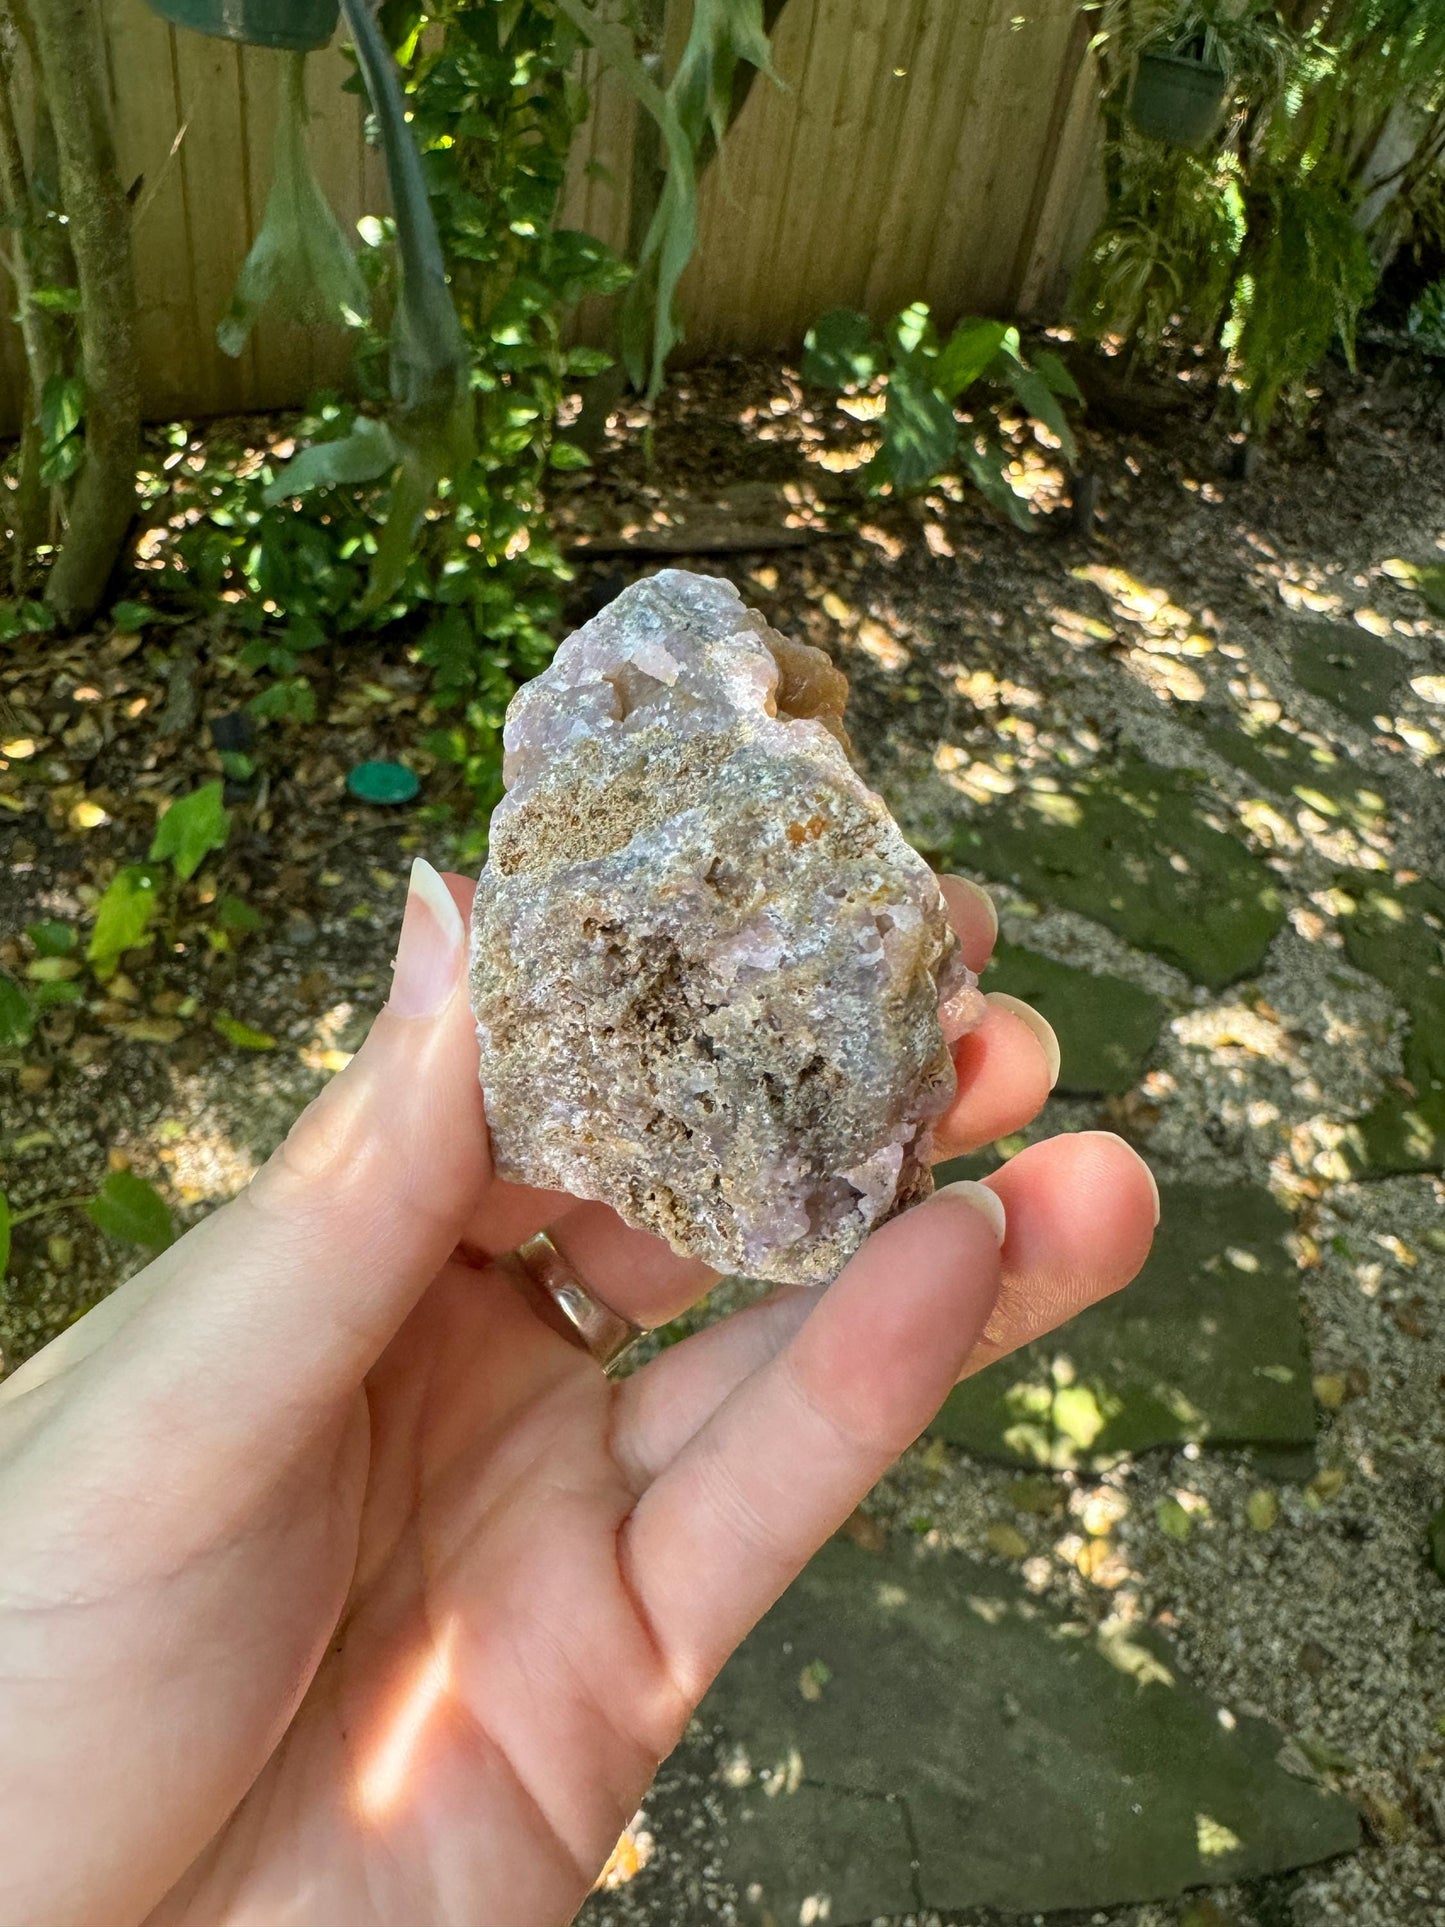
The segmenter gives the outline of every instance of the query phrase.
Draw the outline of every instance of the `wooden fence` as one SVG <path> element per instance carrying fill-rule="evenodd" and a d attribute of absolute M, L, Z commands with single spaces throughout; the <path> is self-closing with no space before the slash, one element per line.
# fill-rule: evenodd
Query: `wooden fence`
<path fill-rule="evenodd" d="M 774 38 L 781 88 L 759 78 L 701 190 L 700 250 L 682 285 L 689 353 L 722 348 L 791 348 L 822 309 L 842 302 L 885 314 L 921 296 L 944 322 L 964 312 L 1044 313 L 1057 305 L 1078 252 L 1099 214 L 1097 91 L 1076 0 L 788 0 Z M 156 418 L 291 405 L 345 369 L 345 336 L 263 324 L 238 360 L 218 350 L 214 330 L 264 211 L 281 80 L 280 58 L 168 27 L 139 0 L 98 0 L 105 20 L 121 173 L 134 190 L 146 409 Z M 619 244 L 626 241 L 636 108 L 624 88 L 587 58 L 594 110 L 575 147 L 561 218 Z M 365 144 L 359 99 L 340 90 L 350 65 L 331 50 L 308 63 L 313 155 L 323 187 L 346 225 L 386 205 L 381 158 Z M 17 332 L 0 323 L 0 424 L 14 425 L 24 368 Z M 685 30 L 686 0 L 672 0 L 670 38 Z M 13 290 L 0 258 L 0 306 L 13 310 Z M 596 310 L 581 321 L 592 332 L 603 323 Z"/>

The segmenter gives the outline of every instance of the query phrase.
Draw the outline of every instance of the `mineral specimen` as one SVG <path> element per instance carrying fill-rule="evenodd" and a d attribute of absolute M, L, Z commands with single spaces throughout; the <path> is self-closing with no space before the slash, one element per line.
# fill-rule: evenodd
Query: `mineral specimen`
<path fill-rule="evenodd" d="M 723 580 L 670 569 L 632 586 L 561 645 L 550 667 L 517 694 L 506 716 L 504 782 L 473 914 L 472 988 L 495 1165 L 501 1176 L 598 1200 L 717 1268 L 780 1281 L 819 1282 L 832 1277 L 875 1225 L 930 1192 L 931 1126 L 955 1091 L 949 1044 L 980 1016 L 983 1002 L 959 955 L 936 880 L 850 765 L 842 716 L 848 682 L 821 651 L 783 639 Z"/>

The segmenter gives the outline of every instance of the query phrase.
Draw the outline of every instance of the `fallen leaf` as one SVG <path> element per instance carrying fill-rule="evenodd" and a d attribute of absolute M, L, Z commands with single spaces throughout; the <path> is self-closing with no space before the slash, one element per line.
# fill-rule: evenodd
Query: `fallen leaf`
<path fill-rule="evenodd" d="M 132 1041 L 146 1042 L 167 1045 L 175 1042 L 183 1035 L 184 1025 L 178 1019 L 147 1016 L 123 1023 L 116 1027 L 121 1035 Z"/>
<path fill-rule="evenodd" d="M 1348 1384 L 1343 1374 L 1321 1374 L 1315 1376 L 1312 1383 L 1316 1401 L 1327 1411 L 1338 1411 L 1345 1403 L 1348 1393 Z"/>
<path fill-rule="evenodd" d="M 263 1051 L 275 1048 L 277 1042 L 274 1036 L 253 1028 L 224 1011 L 217 1011 L 212 1018 L 213 1028 L 228 1041 L 243 1049 Z"/>
<path fill-rule="evenodd" d="M 167 1205 L 155 1187 L 128 1170 L 113 1171 L 107 1177 L 96 1195 L 86 1203 L 84 1209 L 93 1222 L 110 1236 L 154 1250 L 163 1249 L 174 1241 L 174 1230 Z"/>
<path fill-rule="evenodd" d="M 985 1537 L 989 1549 L 1000 1557 L 1013 1560 L 1021 1560 L 1027 1557 L 1030 1551 L 1029 1543 L 1022 1533 L 1014 1526 L 1005 1522 L 996 1522 L 988 1527 Z"/>
<path fill-rule="evenodd" d="M 1273 1527 L 1279 1517 L 1279 1503 L 1277 1494 L 1272 1488 L 1262 1487 L 1252 1492 L 1246 1503 L 1246 1516 L 1249 1524 L 1255 1531 L 1264 1532 Z"/>

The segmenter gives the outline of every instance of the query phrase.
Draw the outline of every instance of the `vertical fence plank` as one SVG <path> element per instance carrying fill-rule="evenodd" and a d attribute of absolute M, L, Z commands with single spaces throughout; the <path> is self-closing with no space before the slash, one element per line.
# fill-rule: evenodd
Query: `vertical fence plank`
<path fill-rule="evenodd" d="M 1080 54 L 1074 0 L 1034 0 L 1019 14 L 993 0 L 789 0 L 775 34 L 775 61 L 786 88 L 759 79 L 700 191 L 700 249 L 680 289 L 688 351 L 792 346 L 824 307 L 845 302 L 884 315 L 913 298 L 929 299 L 942 326 L 969 309 L 1042 311 L 1059 300 L 1071 266 L 1100 213 L 1097 76 Z M 279 58 L 168 27 L 139 0 L 98 0 L 104 9 L 120 164 L 126 181 L 136 179 L 136 243 L 145 401 L 152 417 L 299 404 L 316 387 L 344 379 L 352 345 L 343 332 L 264 325 L 239 362 L 221 355 L 213 334 L 265 206 L 279 93 Z M 558 220 L 626 245 L 637 110 L 628 89 L 588 52 L 581 62 L 593 105 L 572 153 Z M 388 206 L 382 159 L 363 139 L 364 103 L 341 89 L 351 65 L 339 45 L 308 61 L 311 151 L 323 189 L 349 232 L 360 215 Z M 25 377 L 8 276 L 0 265 L 0 431 L 17 423 Z M 586 339 L 606 334 L 610 304 L 589 302 L 573 326 Z M 687 0 L 670 0 L 669 24 L 680 32 Z"/>
<path fill-rule="evenodd" d="M 127 185 L 139 180 L 133 211 L 133 236 L 139 304 L 139 339 L 147 412 L 163 418 L 190 412 L 197 404 L 195 349 L 197 322 L 191 273 L 191 233 L 184 193 L 182 152 L 190 129 L 182 133 L 174 82 L 174 31 L 139 0 L 110 0 L 105 17 L 113 91 L 114 128 L 121 179 Z"/>
<path fill-rule="evenodd" d="M 214 328 L 224 312 L 252 238 L 248 212 L 250 156 L 245 138 L 245 91 L 240 49 L 233 43 L 181 29 L 175 35 L 175 67 L 179 107 L 188 129 L 180 154 L 191 251 L 188 263 L 194 291 L 197 330 L 193 349 L 198 412 L 213 414 L 243 411 L 256 389 L 255 350 L 250 343 L 238 358 L 221 353 Z"/>

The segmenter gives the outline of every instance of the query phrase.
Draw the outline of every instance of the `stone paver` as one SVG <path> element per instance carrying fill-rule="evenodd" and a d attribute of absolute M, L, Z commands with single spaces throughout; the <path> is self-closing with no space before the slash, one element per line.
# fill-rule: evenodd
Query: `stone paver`
<path fill-rule="evenodd" d="M 1000 939 L 983 988 L 1005 991 L 1034 1005 L 1049 1019 L 1059 1038 L 1063 1063 L 1057 1088 L 1064 1094 L 1110 1094 L 1129 1090 L 1142 1074 L 1159 1036 L 1167 1008 L 1160 999 L 1131 983 L 1068 965 Z"/>
<path fill-rule="evenodd" d="M 1270 870 L 1232 837 L 1204 822 L 1197 785 L 1187 774 L 1155 768 L 1139 758 L 1124 757 L 1073 777 L 1061 772 L 1056 788 L 1031 787 L 974 810 L 952 833 L 947 856 L 956 865 L 1013 882 L 1031 894 L 1094 918 L 1130 942 L 1175 964 L 1201 984 L 1217 989 L 1257 968 L 1284 916 L 1280 895 Z"/>
<path fill-rule="evenodd" d="M 702 1713 L 722 1734 L 723 1863 L 751 1922 L 825 1921 L 832 1927 L 912 1910 L 993 1907 L 1006 1913 L 1099 1907 L 1282 1870 L 1350 1850 L 1359 1836 L 1355 1809 L 1276 1765 L 1283 1735 L 1263 1722 L 1216 1708 L 1183 1677 L 1168 1644 L 1152 1633 L 1097 1633 L 1038 1605 L 1012 1576 L 955 1555 L 925 1558 L 906 1550 L 878 1557 L 838 1541 L 825 1548 L 726 1667 Z"/>
<path fill-rule="evenodd" d="M 1357 1126 L 1356 1164 L 1362 1175 L 1445 1169 L 1445 888 L 1427 878 L 1397 885 L 1388 878 L 1364 873 L 1339 879 L 1353 909 L 1341 919 L 1345 949 L 1350 961 L 1377 978 L 1403 1004 L 1411 1023 L 1403 1048 L 1404 1085 L 1388 1092 Z"/>
<path fill-rule="evenodd" d="M 955 1390 L 930 1428 L 934 1434 L 986 1457 L 1060 1466 L 1099 1462 L 1158 1445 L 1196 1440 L 1214 1444 L 1307 1447 L 1314 1438 L 1315 1418 L 1295 1263 L 1284 1239 L 1291 1220 L 1262 1188 L 1175 1183 L 1163 1185 L 1161 1226 L 1147 1267 L 1127 1290 L 1090 1309 L 1059 1334 L 1000 1361 Z"/>
<path fill-rule="evenodd" d="M 1331 703 L 1360 727 L 1370 728 L 1376 715 L 1391 715 L 1409 670 L 1408 660 L 1395 645 L 1372 636 L 1353 623 L 1296 620 L 1289 648 L 1290 664 L 1294 678 L 1304 690 Z"/>

